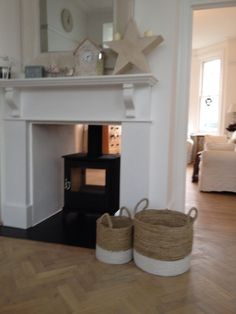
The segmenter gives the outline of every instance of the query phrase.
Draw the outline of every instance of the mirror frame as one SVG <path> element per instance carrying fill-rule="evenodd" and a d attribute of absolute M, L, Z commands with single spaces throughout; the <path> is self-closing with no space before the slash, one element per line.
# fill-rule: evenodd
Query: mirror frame
<path fill-rule="evenodd" d="M 40 41 L 40 5 L 39 0 L 21 0 L 21 6 L 20 4 L 21 12 L 21 19 L 22 39 L 21 37 L 22 45 L 22 64 L 23 68 L 26 65 L 31 64 L 34 59 L 42 54 L 44 55 L 54 53 L 52 52 L 41 52 Z M 114 15 L 114 33 L 117 32 L 123 34 L 126 28 L 126 26 L 130 18 L 134 17 L 134 12 L 135 0 L 113 0 L 114 12 L 117 12 Z M 60 54 L 60 51 L 56 52 Z"/>

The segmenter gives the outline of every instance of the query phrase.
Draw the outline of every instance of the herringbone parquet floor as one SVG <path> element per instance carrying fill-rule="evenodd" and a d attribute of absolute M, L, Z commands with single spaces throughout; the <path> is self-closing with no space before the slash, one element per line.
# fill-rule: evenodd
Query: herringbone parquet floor
<path fill-rule="evenodd" d="M 95 314 L 219 314 L 236 313 L 236 195 L 230 194 L 222 195 L 214 193 L 198 193 L 196 184 L 188 184 L 187 191 L 187 207 L 194 206 L 198 207 L 200 214 L 195 227 L 195 237 L 191 270 L 181 276 L 166 278 L 151 275 L 136 268 L 133 262 L 122 266 L 107 265 L 96 261 L 93 250 L 17 239 L 0 237 L 0 314 L 65 314 L 70 313 Z"/>

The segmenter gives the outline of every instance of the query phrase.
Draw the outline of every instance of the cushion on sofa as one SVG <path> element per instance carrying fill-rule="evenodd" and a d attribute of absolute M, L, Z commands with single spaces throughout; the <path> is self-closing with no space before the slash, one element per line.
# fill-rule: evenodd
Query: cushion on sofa
<path fill-rule="evenodd" d="M 220 143 L 214 142 L 208 142 L 206 143 L 205 144 L 205 150 L 209 150 L 226 151 L 234 151 L 235 149 L 235 144 L 233 143 L 222 143 L 218 142 Z"/>
<path fill-rule="evenodd" d="M 227 136 L 225 135 L 220 136 L 216 135 L 205 135 L 204 138 L 204 142 L 206 143 L 210 142 L 219 143 L 227 143 Z"/>

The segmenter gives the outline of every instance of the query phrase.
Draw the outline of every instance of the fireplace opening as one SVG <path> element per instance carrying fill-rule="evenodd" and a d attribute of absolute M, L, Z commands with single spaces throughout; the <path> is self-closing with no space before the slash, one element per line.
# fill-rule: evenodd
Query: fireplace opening
<path fill-rule="evenodd" d="M 119 206 L 120 157 L 121 125 L 103 125 L 101 130 L 95 132 L 95 139 L 99 131 L 100 136 L 93 142 L 87 130 L 92 129 L 88 125 L 67 123 L 60 124 L 32 123 L 31 134 L 31 159 L 31 178 L 32 188 L 30 197 L 32 201 L 31 220 L 31 227 L 24 229 L 5 226 L 1 228 L 0 233 L 2 235 L 42 241 L 88 247 L 95 247 L 96 219 L 105 212 L 115 213 Z"/>

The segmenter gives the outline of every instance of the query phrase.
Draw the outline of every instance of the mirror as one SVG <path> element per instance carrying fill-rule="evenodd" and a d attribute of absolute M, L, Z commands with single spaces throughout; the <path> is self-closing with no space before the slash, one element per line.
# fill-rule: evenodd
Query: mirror
<path fill-rule="evenodd" d="M 113 33 L 118 32 L 123 33 L 124 30 L 128 21 L 133 15 L 133 0 L 39 0 L 40 12 L 40 38 L 41 52 L 66 51 L 73 51 L 84 38 L 88 38 L 98 44 L 102 46 L 104 41 L 110 41 L 113 37 Z"/>

